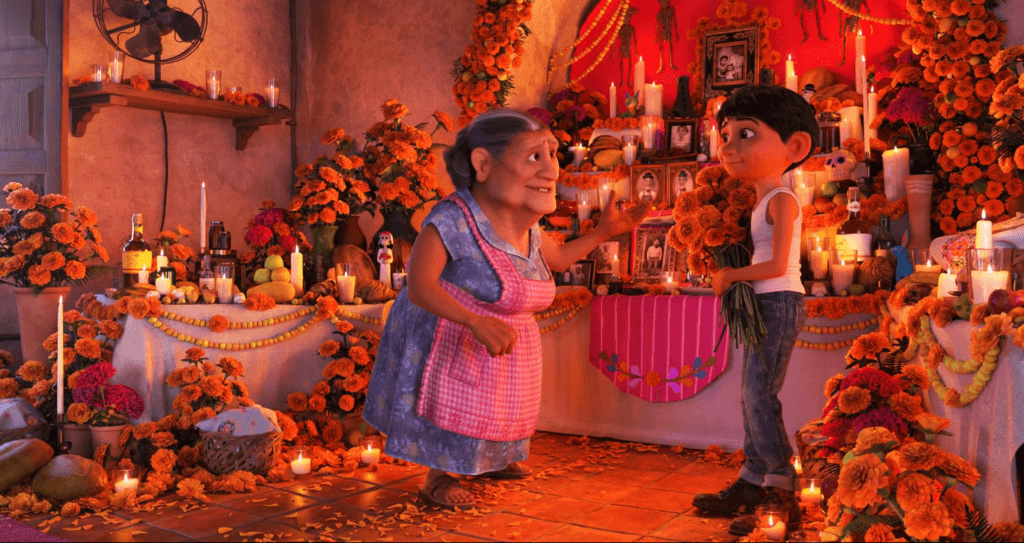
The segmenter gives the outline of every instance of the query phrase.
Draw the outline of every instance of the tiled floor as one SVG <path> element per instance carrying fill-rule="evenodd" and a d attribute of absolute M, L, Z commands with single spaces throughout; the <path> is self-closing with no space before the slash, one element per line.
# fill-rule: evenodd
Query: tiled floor
<path fill-rule="evenodd" d="M 44 525 L 50 535 L 77 541 L 609 541 L 734 541 L 727 531 L 730 518 L 701 516 L 690 504 L 695 493 L 718 490 L 735 477 L 737 470 L 722 463 L 705 462 L 700 451 L 546 433 L 535 434 L 528 463 L 536 471 L 532 479 L 508 482 L 473 479 L 463 483 L 478 494 L 476 508 L 452 513 L 427 506 L 415 496 L 427 471 L 420 466 L 383 464 L 375 472 L 365 468 L 343 475 L 311 475 L 292 482 L 260 486 L 255 494 L 210 494 L 211 502 L 183 513 L 186 502 L 165 494 L 166 505 L 149 512 L 120 512 L 58 520 L 49 524 L 52 515 L 25 517 L 18 520 L 31 526 Z"/>

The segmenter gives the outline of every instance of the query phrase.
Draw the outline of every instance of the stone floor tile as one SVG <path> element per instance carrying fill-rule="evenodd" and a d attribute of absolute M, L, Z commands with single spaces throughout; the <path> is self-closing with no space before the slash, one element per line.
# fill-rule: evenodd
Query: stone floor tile
<path fill-rule="evenodd" d="M 363 468 L 358 469 L 351 473 L 342 475 L 343 479 L 361 481 L 383 486 L 394 482 L 421 474 L 425 468 L 418 465 L 412 464 L 401 466 L 394 464 L 378 464 L 377 469 Z"/>
<path fill-rule="evenodd" d="M 271 539 L 275 541 L 308 541 L 320 539 L 320 533 L 307 533 L 290 526 L 270 520 L 259 520 L 259 521 L 234 528 L 230 531 L 222 534 L 218 532 L 216 536 L 207 539 L 211 541 L 222 541 L 229 542 L 252 541 L 259 539 Z"/>
<path fill-rule="evenodd" d="M 467 523 L 457 529 L 458 533 L 489 539 L 493 539 L 505 541 L 519 541 L 536 540 L 555 530 L 560 527 L 561 523 L 552 522 L 506 513 L 497 513 L 488 515 Z"/>
<path fill-rule="evenodd" d="M 288 492 L 276 490 L 272 490 L 252 496 L 246 496 L 223 502 L 221 506 L 237 511 L 245 512 L 264 518 L 270 514 L 276 515 L 286 512 L 304 508 L 318 502 L 311 498 Z"/>
<path fill-rule="evenodd" d="M 205 539 L 217 534 L 218 527 L 236 527 L 257 521 L 261 518 L 251 514 L 231 510 L 214 505 L 188 512 L 149 521 L 146 523 L 162 529 L 178 533 L 193 539 Z"/>
<path fill-rule="evenodd" d="M 697 475 L 718 477 L 731 480 L 735 480 L 738 476 L 739 470 L 735 468 L 708 463 L 701 460 L 690 463 L 678 470 L 678 473 L 689 475 Z"/>
<path fill-rule="evenodd" d="M 571 525 L 564 525 L 553 531 L 532 539 L 532 541 L 571 542 L 579 541 L 602 542 L 620 542 L 633 541 L 637 540 L 638 536 L 634 534 L 607 531 L 569 524 Z"/>
<path fill-rule="evenodd" d="M 602 530 L 629 533 L 640 535 L 648 534 L 659 528 L 679 514 L 642 508 L 617 505 L 608 505 L 579 518 L 575 519 L 572 523 Z"/>
<path fill-rule="evenodd" d="M 650 488 L 641 488 L 631 493 L 614 502 L 614 504 L 619 505 L 639 507 L 662 511 L 678 513 L 684 513 L 693 508 L 692 503 L 694 495 Z"/>
<path fill-rule="evenodd" d="M 677 473 L 672 473 L 666 477 L 650 485 L 650 488 L 678 492 L 682 492 L 696 494 L 701 493 L 718 492 L 727 486 L 732 481 L 724 478 L 701 475 L 688 475 Z"/>
<path fill-rule="evenodd" d="M 493 540 L 474 537 L 469 535 L 451 532 L 439 532 L 439 533 L 423 540 L 423 541 L 436 542 L 476 542 L 491 541 Z"/>
<path fill-rule="evenodd" d="M 672 540 L 701 541 L 709 541 L 713 539 L 719 541 L 735 541 L 737 538 L 728 534 L 728 527 L 731 522 L 731 518 L 703 518 L 698 516 L 684 515 L 679 515 L 658 529 L 649 534 L 654 537 L 664 538 Z"/>
<path fill-rule="evenodd" d="M 611 483 L 637 487 L 645 487 L 669 476 L 668 472 L 619 467 L 613 467 L 595 475 L 588 479 L 591 481 Z"/>
<path fill-rule="evenodd" d="M 525 503 L 521 509 L 510 511 L 520 515 L 555 522 L 572 523 L 575 519 L 597 510 L 605 505 L 590 501 L 586 501 L 568 497 L 549 495 L 536 494 L 532 500 Z"/>
<path fill-rule="evenodd" d="M 378 488 L 374 485 L 356 480 L 334 477 L 323 478 L 311 477 L 295 481 L 286 486 L 278 487 L 279 490 L 307 496 L 322 501 L 331 501 L 356 494 L 371 489 Z"/>
<path fill-rule="evenodd" d="M 618 484 L 613 484 L 584 480 L 553 490 L 551 493 L 562 496 L 578 498 L 583 500 L 609 504 L 617 501 L 623 497 L 633 492 L 637 488 Z"/>
<path fill-rule="evenodd" d="M 399 504 L 416 503 L 416 505 L 421 505 L 418 497 L 414 494 L 406 492 L 401 492 L 384 488 L 373 489 L 344 498 L 344 505 L 363 511 L 374 513 L 378 513 L 383 511 L 393 505 Z"/>
<path fill-rule="evenodd" d="M 74 541 L 87 542 L 110 542 L 121 543 L 144 542 L 170 542 L 195 541 L 179 534 L 144 524 L 137 524 L 130 527 L 107 532 L 97 532 L 93 533 L 81 532 L 73 537 Z"/>

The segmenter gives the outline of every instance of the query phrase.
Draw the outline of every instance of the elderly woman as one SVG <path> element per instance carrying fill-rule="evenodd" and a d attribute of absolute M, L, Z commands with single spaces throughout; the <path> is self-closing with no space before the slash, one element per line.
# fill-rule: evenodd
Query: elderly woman
<path fill-rule="evenodd" d="M 386 454 L 431 468 L 419 496 L 428 503 L 447 508 L 472 506 L 475 498 L 448 473 L 522 479 L 532 473 L 524 464 L 538 415 L 541 380 L 541 348 L 538 328 L 531 315 L 551 305 L 555 292 L 551 270 L 561 271 L 584 256 L 610 236 L 632 230 L 647 213 L 647 205 L 635 206 L 623 213 L 615 209 L 613 194 L 598 226 L 585 236 L 561 246 L 546 236 L 538 226 L 538 219 L 556 209 L 557 139 L 533 117 L 511 110 L 498 109 L 480 115 L 459 133 L 454 144 L 444 153 L 447 169 L 457 191 L 435 206 L 426 219 L 409 257 L 408 285 L 396 302 L 385 325 L 367 395 L 364 419 L 387 436 Z"/>

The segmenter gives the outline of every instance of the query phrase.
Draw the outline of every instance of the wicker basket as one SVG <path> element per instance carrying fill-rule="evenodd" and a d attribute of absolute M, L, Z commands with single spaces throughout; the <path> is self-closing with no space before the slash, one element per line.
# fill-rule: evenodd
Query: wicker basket
<path fill-rule="evenodd" d="M 259 435 L 239 436 L 218 432 L 203 432 L 201 439 L 201 449 L 202 457 L 210 472 L 218 475 L 241 470 L 263 475 L 276 464 L 282 445 L 282 432 L 271 432 Z"/>
<path fill-rule="evenodd" d="M 4 430 L 0 430 L 0 444 L 22 439 L 36 438 L 46 440 L 49 427 L 48 423 L 35 425 L 12 429 Z"/>

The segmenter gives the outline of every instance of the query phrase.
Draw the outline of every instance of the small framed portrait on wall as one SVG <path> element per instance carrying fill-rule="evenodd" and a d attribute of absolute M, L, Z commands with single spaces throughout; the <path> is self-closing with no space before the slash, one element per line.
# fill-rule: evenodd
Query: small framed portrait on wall
<path fill-rule="evenodd" d="M 563 285 L 582 286 L 588 289 L 593 289 L 594 283 L 595 264 L 594 260 L 584 259 L 571 264 L 567 269 L 560 273 L 555 273 L 555 281 L 556 285 Z"/>
<path fill-rule="evenodd" d="M 667 172 L 666 178 L 670 188 L 668 202 L 670 206 L 675 204 L 676 199 L 681 193 L 693 190 L 696 186 L 696 177 L 699 170 L 699 164 L 696 162 L 675 162 L 666 164 Z"/>
<path fill-rule="evenodd" d="M 724 29 L 705 32 L 704 37 L 703 52 L 704 100 L 728 94 L 736 88 L 757 84 L 759 77 L 759 28 L 755 25 Z"/>
<path fill-rule="evenodd" d="M 630 170 L 631 176 L 631 201 L 639 202 L 648 201 L 654 206 L 666 200 L 667 190 L 665 176 L 665 169 L 663 164 L 633 165 Z"/>
<path fill-rule="evenodd" d="M 698 119 L 694 118 L 686 119 L 665 119 L 666 135 L 666 151 L 680 156 L 686 158 L 695 157 L 698 151 L 699 141 L 697 134 Z"/>
<path fill-rule="evenodd" d="M 632 277 L 634 281 L 660 281 L 665 271 L 674 271 L 677 251 L 667 243 L 670 226 L 665 224 L 653 225 L 647 225 L 641 224 L 633 233 L 633 248 Z"/>

